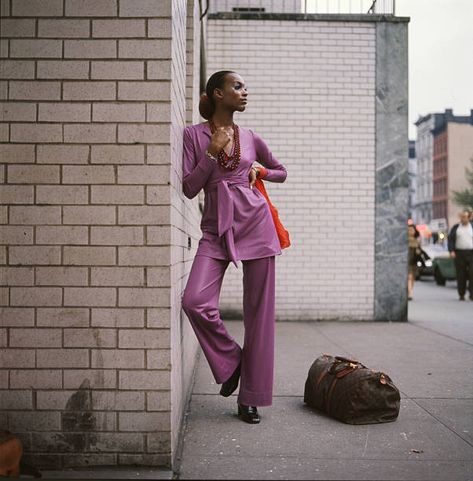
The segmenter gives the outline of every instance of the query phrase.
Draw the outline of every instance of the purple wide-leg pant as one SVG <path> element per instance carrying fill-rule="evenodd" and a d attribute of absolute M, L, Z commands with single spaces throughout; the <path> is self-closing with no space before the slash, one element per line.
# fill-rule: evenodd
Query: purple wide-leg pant
<path fill-rule="evenodd" d="M 243 287 L 244 343 L 242 348 L 228 332 L 220 317 L 219 308 L 219 298 L 224 274 L 230 261 L 213 258 L 201 255 L 196 255 L 193 262 L 182 298 L 182 308 L 187 315 L 209 364 L 216 382 L 220 384 L 226 381 L 232 374 L 241 360 L 241 376 L 238 403 L 249 406 L 270 406 L 272 402 L 274 367 L 275 304 L 275 256 L 246 260 L 242 260 L 243 268 Z"/>

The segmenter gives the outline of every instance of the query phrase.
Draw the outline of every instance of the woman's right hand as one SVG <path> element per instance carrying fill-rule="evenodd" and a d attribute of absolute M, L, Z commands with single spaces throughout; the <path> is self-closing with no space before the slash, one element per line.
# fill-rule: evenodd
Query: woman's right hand
<path fill-rule="evenodd" d="M 213 155 L 217 157 L 219 152 L 226 146 L 229 141 L 231 141 L 232 137 L 226 129 L 225 131 L 225 127 L 218 127 L 216 131 L 212 135 L 210 144 L 207 150 Z"/>

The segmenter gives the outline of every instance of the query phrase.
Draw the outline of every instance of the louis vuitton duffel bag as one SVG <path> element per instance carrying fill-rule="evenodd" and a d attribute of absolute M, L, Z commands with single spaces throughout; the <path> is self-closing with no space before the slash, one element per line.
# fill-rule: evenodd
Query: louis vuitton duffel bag
<path fill-rule="evenodd" d="M 304 402 L 314 408 L 322 411 L 334 418 L 349 424 L 364 424 L 390 422 L 395 420 L 398 416 L 400 407 L 400 392 L 387 374 L 368 368 L 359 361 L 340 356 L 334 356 L 324 353 L 315 360 L 309 370 L 304 391 Z"/>

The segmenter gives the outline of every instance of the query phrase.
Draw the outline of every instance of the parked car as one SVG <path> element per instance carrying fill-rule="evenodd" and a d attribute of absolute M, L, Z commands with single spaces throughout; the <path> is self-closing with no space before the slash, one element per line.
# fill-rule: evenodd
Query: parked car
<path fill-rule="evenodd" d="M 437 285 L 444 286 L 447 280 L 456 280 L 456 272 L 454 263 L 453 259 L 445 256 L 434 259 L 433 263 L 434 275 L 435 280 Z"/>
<path fill-rule="evenodd" d="M 441 252 L 439 251 L 437 255 L 436 254 L 432 260 L 432 269 L 435 281 L 437 285 L 444 286 L 447 280 L 456 280 L 456 271 L 454 261 L 454 259 L 450 257 L 448 250 L 444 250 Z"/>
<path fill-rule="evenodd" d="M 451 259 L 448 251 L 446 245 L 438 244 L 428 244 L 421 247 L 421 254 L 417 264 L 416 280 L 417 280 L 424 276 L 429 276 L 433 275 L 435 280 L 438 285 L 445 285 L 446 281 L 456 279 L 456 273 L 453 259 Z"/>

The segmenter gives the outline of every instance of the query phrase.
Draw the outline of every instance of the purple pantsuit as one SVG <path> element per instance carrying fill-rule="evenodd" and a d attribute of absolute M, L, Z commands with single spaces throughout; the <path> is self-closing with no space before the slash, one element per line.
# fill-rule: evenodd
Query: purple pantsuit
<path fill-rule="evenodd" d="M 200 226 L 202 234 L 182 298 L 182 306 L 194 330 L 217 383 L 222 383 L 229 378 L 241 360 L 241 376 L 238 400 L 241 404 L 252 406 L 267 406 L 272 404 L 274 351 L 275 295 L 275 256 L 282 252 L 268 203 L 259 190 L 249 186 L 249 171 L 256 160 L 268 170 L 264 180 L 283 183 L 288 175 L 285 167 L 275 158 L 262 138 L 250 129 L 240 127 L 240 163 L 234 171 L 225 169 L 205 155 L 205 149 L 209 146 L 211 138 L 210 126 L 206 122 L 185 127 L 184 135 L 183 168 L 183 190 L 186 197 L 193 199 L 203 187 L 205 193 L 203 214 Z M 219 315 L 219 296 L 224 274 L 230 261 L 238 268 L 238 259 L 243 263 L 243 307 L 245 335 L 242 349 L 226 329 Z"/>

